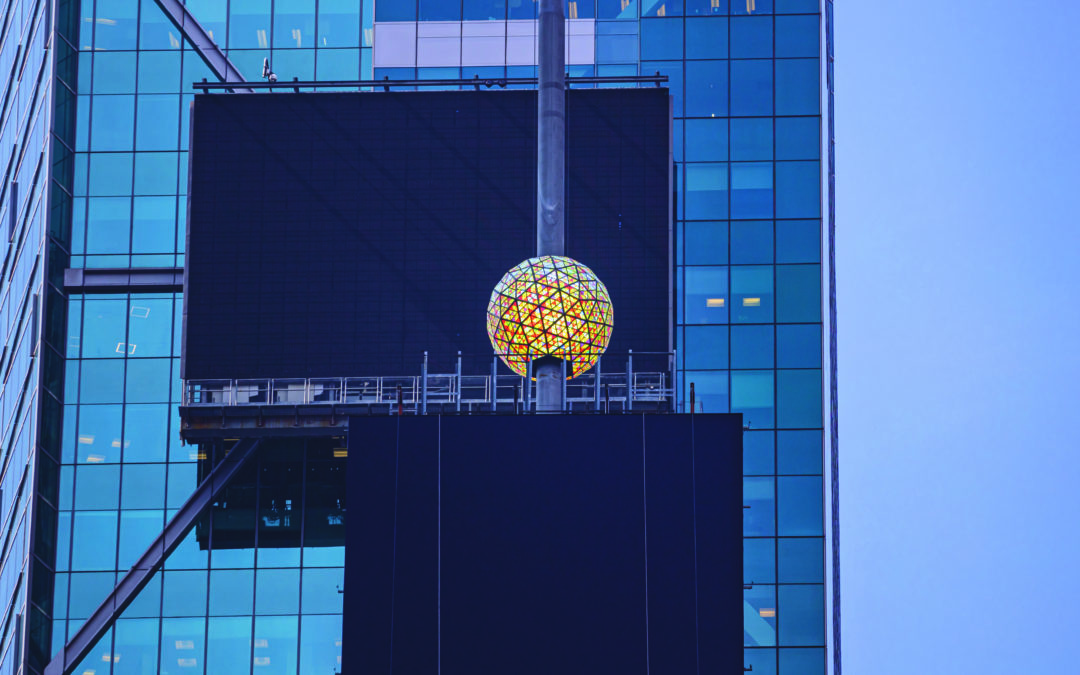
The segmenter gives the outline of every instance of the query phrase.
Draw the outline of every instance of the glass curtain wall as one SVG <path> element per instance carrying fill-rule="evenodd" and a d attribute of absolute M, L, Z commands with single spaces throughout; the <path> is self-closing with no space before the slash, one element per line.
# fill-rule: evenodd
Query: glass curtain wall
<path fill-rule="evenodd" d="M 692 383 L 699 412 L 742 412 L 745 420 L 745 663 L 757 673 L 812 675 L 825 671 L 821 241 L 821 18 L 818 0 L 579 0 L 565 4 L 568 17 L 595 21 L 594 64 L 571 66 L 572 75 L 665 74 L 673 95 L 677 204 L 677 329 L 684 411 Z M 179 444 L 177 433 L 179 298 L 175 293 L 72 297 L 65 313 L 66 368 L 59 497 L 59 529 L 52 648 L 58 650 L 196 484 L 198 452 Z M 70 267 L 182 267 L 191 84 L 212 74 L 152 0 L 82 0 L 78 3 L 77 74 L 70 192 Z M 339 578 L 341 562 L 296 545 L 222 552 L 223 564 L 191 542 L 169 560 L 141 610 L 130 610 L 86 663 L 96 674 L 145 672 L 135 664 L 156 663 L 165 672 L 334 672 L 306 669 L 307 662 L 331 668 L 340 652 L 340 609 L 327 590 Z M 374 69 L 372 55 L 376 21 L 498 21 L 534 18 L 537 5 L 530 0 L 188 0 L 187 6 L 247 78 L 260 79 L 263 58 L 269 58 L 280 80 L 532 76 L 532 65 Z M 291 591 L 260 606 L 259 593 L 272 583 Z M 5 317 L 23 316 L 7 294 Z M 5 473 L 3 517 L 12 508 Z M 210 594 L 179 594 L 185 582 Z M 330 641 L 306 642 L 305 635 L 332 635 Z M 6 450 L 18 435 L 5 425 Z"/>

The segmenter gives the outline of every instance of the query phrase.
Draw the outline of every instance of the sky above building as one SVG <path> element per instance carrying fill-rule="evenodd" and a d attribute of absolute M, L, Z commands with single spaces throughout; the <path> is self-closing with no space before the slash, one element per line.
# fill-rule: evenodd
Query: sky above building
<path fill-rule="evenodd" d="M 1080 177 L 1080 92 L 1075 75 L 1080 69 L 1080 3 L 1070 0 L 1021 3 L 991 0 L 915 3 L 905 0 L 837 3 L 836 17 L 839 353 L 844 665 L 849 673 L 883 675 L 919 673 L 1076 673 L 1080 542 L 1075 521 L 1080 511 L 1080 445 L 1076 430 L 1080 382 L 1080 308 L 1080 238 L 1076 206 Z"/>

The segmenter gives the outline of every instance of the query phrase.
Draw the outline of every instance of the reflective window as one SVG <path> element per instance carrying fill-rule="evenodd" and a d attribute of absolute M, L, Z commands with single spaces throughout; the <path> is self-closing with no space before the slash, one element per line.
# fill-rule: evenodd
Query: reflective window
<path fill-rule="evenodd" d="M 824 645 L 824 587 L 820 585 L 785 585 L 778 587 L 778 599 L 782 615 L 779 634 L 780 645 Z"/>
<path fill-rule="evenodd" d="M 739 16 L 731 18 L 731 58 L 771 58 L 773 54 L 773 18 L 766 16 Z"/>
<path fill-rule="evenodd" d="M 732 321 L 736 323 L 771 323 L 773 319 L 773 268 L 769 266 L 732 266 L 731 271 L 732 313 Z"/>
<path fill-rule="evenodd" d="M 697 413 L 724 413 L 729 412 L 729 400 L 728 373 L 724 371 L 701 372 L 687 371 L 684 375 L 686 396 L 686 405 L 689 405 L 691 387 L 693 383 L 696 402 Z"/>
<path fill-rule="evenodd" d="M 821 352 L 822 348 L 821 337 L 822 329 L 820 324 L 791 324 L 791 325 L 777 325 L 777 347 L 778 366 L 782 368 L 819 368 L 821 364 Z"/>
<path fill-rule="evenodd" d="M 231 673 L 249 673 L 252 666 L 252 623 L 250 618 L 213 617 L 208 620 L 207 660 L 214 672 Z M 247 613 L 251 611 L 249 605 Z"/>
<path fill-rule="evenodd" d="M 135 49 L 137 43 L 138 25 L 138 4 L 127 0 L 95 0 L 96 14 L 94 25 L 94 45 L 96 50 L 126 50 Z"/>
<path fill-rule="evenodd" d="M 642 4 L 642 17 L 648 17 L 679 16 L 683 14 L 683 0 L 641 0 Z"/>
<path fill-rule="evenodd" d="M 318 31 L 318 47 L 359 47 L 360 19 L 360 4 L 351 0 L 319 0 Z M 321 53 L 319 59 L 324 58 Z"/>
<path fill-rule="evenodd" d="M 274 49 L 283 48 L 310 48 L 315 46 L 315 0 L 274 0 L 274 32 L 273 45 Z"/>
<path fill-rule="evenodd" d="M 683 19 L 673 18 L 675 19 L 660 19 L 642 20 L 641 25 L 641 58 L 653 60 L 681 59 L 683 55 Z"/>
<path fill-rule="evenodd" d="M 820 174 L 820 166 L 818 162 L 776 162 L 776 185 L 777 191 L 776 212 L 778 218 L 819 218 L 821 213 Z"/>
<path fill-rule="evenodd" d="M 781 263 L 815 263 L 820 261 L 821 243 L 821 222 L 816 220 L 782 220 L 776 222 L 776 262 Z"/>
<path fill-rule="evenodd" d="M 686 181 L 684 218 L 692 219 L 706 219 L 721 216 L 726 217 L 728 208 L 728 165 L 723 163 L 701 164 L 685 164 Z"/>
<path fill-rule="evenodd" d="M 737 118 L 731 120 L 731 159 L 736 161 L 755 160 L 771 160 L 773 156 L 773 118 Z"/>
<path fill-rule="evenodd" d="M 685 367 L 692 370 L 699 369 L 726 369 L 728 365 L 728 326 L 687 326 L 685 330 Z"/>
<path fill-rule="evenodd" d="M 700 117 L 709 117 L 726 116 L 728 112 L 728 61 L 686 61 L 686 72 L 685 110 L 687 116 Z"/>
<path fill-rule="evenodd" d="M 686 143 L 686 160 L 691 162 L 704 161 L 726 161 L 728 157 L 728 118 L 707 118 L 705 119 L 689 119 L 685 121 Z"/>
<path fill-rule="evenodd" d="M 776 57 L 817 57 L 820 51 L 819 42 L 820 25 L 818 15 L 810 16 L 778 16 L 775 21 L 776 41 Z"/>
<path fill-rule="evenodd" d="M 774 427 L 774 375 L 772 370 L 746 371 L 731 371 L 731 412 L 743 413 L 743 424 L 758 429 Z"/>
<path fill-rule="evenodd" d="M 731 96 L 730 109 L 732 115 L 749 116 L 773 115 L 773 60 L 732 60 L 731 65 Z"/>
<path fill-rule="evenodd" d="M 177 669 L 187 675 L 193 673 L 203 673 L 205 667 L 203 656 L 205 649 L 205 618 L 164 618 L 161 623 L 161 660 L 162 668 Z"/>
<path fill-rule="evenodd" d="M 180 97 L 176 95 L 157 94 L 155 95 L 141 95 L 137 97 L 137 120 L 135 146 L 136 150 L 175 150 L 178 146 L 180 119 Z M 175 192 L 175 166 L 173 172 L 173 182 L 171 192 Z"/>
<path fill-rule="evenodd" d="M 745 537 L 765 536 L 770 537 L 775 536 L 774 478 L 768 477 L 745 477 L 743 481 L 743 492 L 744 508 L 744 525 L 743 529 Z"/>
<path fill-rule="evenodd" d="M 685 263 L 689 265 L 722 265 L 728 263 L 728 222 L 702 222 L 684 222 L 681 229 L 685 237 Z"/>
<path fill-rule="evenodd" d="M 686 39 L 686 58 L 690 59 L 721 58 L 726 58 L 728 54 L 728 20 L 725 16 L 715 18 L 688 18 L 685 25 Z"/>
<path fill-rule="evenodd" d="M 819 59 L 783 59 L 775 61 L 776 73 L 776 115 L 819 115 Z"/>
<path fill-rule="evenodd" d="M 465 20 L 503 20 L 506 16 L 507 9 L 505 0 L 463 0 L 462 17 Z M 584 5 L 584 2 L 581 3 L 573 2 L 575 14 L 579 5 Z M 568 18 L 575 18 L 568 13 L 567 14 Z"/>
<path fill-rule="evenodd" d="M 776 596 L 776 586 L 756 585 L 744 591 L 744 646 L 772 646 L 776 644 L 777 609 Z"/>
<path fill-rule="evenodd" d="M 771 538 L 751 538 L 743 540 L 744 569 L 744 583 L 753 585 L 775 583 L 776 558 L 775 541 Z"/>
<path fill-rule="evenodd" d="M 93 79 L 93 90 L 95 94 L 134 94 L 136 84 L 136 52 L 98 52 L 94 54 Z"/>
<path fill-rule="evenodd" d="M 732 221 L 731 226 L 731 263 L 771 263 L 773 258 L 773 221 Z"/>
<path fill-rule="evenodd" d="M 821 474 L 823 469 L 823 457 L 822 432 L 814 430 L 789 430 L 778 432 L 777 467 L 777 472 L 781 474 Z"/>
<path fill-rule="evenodd" d="M 821 370 L 777 370 L 778 393 L 777 397 L 778 413 L 778 426 L 782 428 L 820 428 L 822 424 L 822 415 Z"/>
<path fill-rule="evenodd" d="M 417 18 L 417 13 L 416 0 L 381 0 L 375 4 L 375 21 L 415 21 Z"/>
<path fill-rule="evenodd" d="M 774 359 L 773 325 L 743 325 L 731 327 L 731 367 L 735 369 L 751 369 L 772 368 Z"/>
<path fill-rule="evenodd" d="M 787 648 L 779 650 L 779 659 L 782 673 L 797 673 L 805 675 L 824 675 L 826 667 L 825 650 L 821 648 Z"/>
<path fill-rule="evenodd" d="M 824 571 L 824 552 L 823 548 L 824 540 L 820 538 L 780 538 L 778 542 L 778 562 L 777 571 L 780 583 L 819 583 L 823 577 Z"/>
<path fill-rule="evenodd" d="M 114 95 L 112 96 L 93 96 L 90 147 L 96 151 L 114 151 L 131 150 L 133 142 L 135 96 L 131 95 Z M 94 178 L 97 180 L 99 171 L 94 171 Z"/>
<path fill-rule="evenodd" d="M 266 49 L 270 47 L 270 14 L 271 4 L 270 0 L 232 0 L 229 4 L 230 15 L 228 44 L 229 48 L 255 48 Z"/>
<path fill-rule="evenodd" d="M 819 265 L 781 265 L 776 267 L 777 289 L 777 322 L 819 322 L 821 318 L 821 277 Z"/>
<path fill-rule="evenodd" d="M 685 268 L 686 291 L 685 295 L 686 299 L 684 313 L 686 323 L 696 324 L 719 323 L 727 323 L 728 315 L 727 304 L 728 268 L 724 267 Z"/>
<path fill-rule="evenodd" d="M 770 475 L 775 473 L 774 450 L 774 433 L 770 431 L 762 431 L 750 430 L 743 433 L 743 444 L 744 454 L 743 471 L 744 475 Z"/>
<path fill-rule="evenodd" d="M 144 619 L 122 618 L 115 621 L 114 630 L 115 639 L 113 653 L 122 656 L 114 661 L 113 675 L 133 675 L 158 671 L 158 619 Z"/>

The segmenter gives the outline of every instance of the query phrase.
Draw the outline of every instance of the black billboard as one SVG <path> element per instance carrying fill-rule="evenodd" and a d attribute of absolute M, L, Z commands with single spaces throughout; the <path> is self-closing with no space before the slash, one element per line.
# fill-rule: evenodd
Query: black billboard
<path fill-rule="evenodd" d="M 466 355 L 492 355 L 485 328 L 485 310 L 492 288 L 507 270 L 535 253 L 536 157 L 536 92 L 531 90 L 336 93 L 206 94 L 195 96 L 191 141 L 183 377 L 188 379 L 321 377 L 416 374 L 425 350 L 436 370 L 448 368 L 459 350 Z M 672 315 L 670 108 L 666 88 L 570 90 L 568 94 L 567 254 L 592 268 L 608 288 L 614 304 L 615 326 L 609 352 L 669 350 Z"/>
<path fill-rule="evenodd" d="M 525 675 L 620 673 L 742 673 L 742 432 L 740 415 L 615 415 L 611 416 L 423 416 L 350 418 L 347 485 L 351 498 L 347 532 L 343 672 L 375 675 L 505 673 Z"/>

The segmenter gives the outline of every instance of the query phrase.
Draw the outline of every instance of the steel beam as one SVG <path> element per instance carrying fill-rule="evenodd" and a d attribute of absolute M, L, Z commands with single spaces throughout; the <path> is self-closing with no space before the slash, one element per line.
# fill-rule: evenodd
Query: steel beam
<path fill-rule="evenodd" d="M 83 294 L 94 293 L 157 292 L 183 292 L 183 268 L 126 268 L 69 268 L 64 271 L 64 287 L 67 292 Z"/>
<path fill-rule="evenodd" d="M 183 36 L 198 53 L 217 78 L 226 83 L 245 83 L 244 77 L 180 0 L 154 0 Z M 245 87 L 236 87 L 233 91 L 251 93 L 252 89 Z"/>
<path fill-rule="evenodd" d="M 258 439 L 247 438 L 239 441 L 229 453 L 206 477 L 146 551 L 123 577 L 114 589 L 45 669 L 45 675 L 70 675 L 147 584 L 169 555 L 182 542 L 208 507 L 255 453 L 260 442 Z"/>

